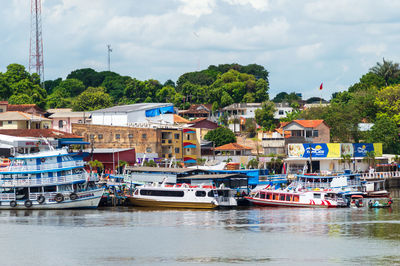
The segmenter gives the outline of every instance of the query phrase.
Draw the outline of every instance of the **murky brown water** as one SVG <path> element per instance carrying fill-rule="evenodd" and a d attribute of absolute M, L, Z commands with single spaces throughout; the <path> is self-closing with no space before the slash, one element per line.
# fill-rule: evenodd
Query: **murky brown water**
<path fill-rule="evenodd" d="M 170 265 L 205 264 L 223 265 L 234 264 L 258 265 L 260 264 L 331 265 L 335 264 L 352 265 L 400 264 L 400 199 L 396 198 L 392 209 L 326 209 L 246 208 L 231 210 L 151 210 L 140 208 L 125 208 L 90 210 L 58 211 L 0 211 L 0 235 L 1 265 L 151 265 L 166 264 Z"/>

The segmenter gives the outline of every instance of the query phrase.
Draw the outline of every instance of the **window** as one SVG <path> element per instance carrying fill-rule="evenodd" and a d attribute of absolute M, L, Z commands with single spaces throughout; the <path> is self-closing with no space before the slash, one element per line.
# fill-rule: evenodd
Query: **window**
<path fill-rule="evenodd" d="M 180 134 L 179 133 L 175 133 L 174 135 L 175 139 L 179 139 L 180 138 Z"/>
<path fill-rule="evenodd" d="M 103 135 L 102 134 L 98 134 L 98 139 L 103 139 Z"/>
<path fill-rule="evenodd" d="M 296 194 L 293 198 L 294 202 L 299 202 L 299 196 L 297 195 Z"/>
<path fill-rule="evenodd" d="M 195 195 L 197 196 L 195 197 L 205 197 L 206 196 L 206 192 L 204 191 L 196 191 Z"/>
<path fill-rule="evenodd" d="M 0 121 L 0 127 L 4 126 L 3 125 L 3 121 Z"/>
<path fill-rule="evenodd" d="M 306 137 L 312 137 L 312 130 L 306 130 Z"/>
<path fill-rule="evenodd" d="M 265 199 L 266 197 L 266 192 L 261 192 L 260 195 L 260 199 Z"/>
<path fill-rule="evenodd" d="M 8 124 L 12 124 L 14 122 L 12 121 L 8 121 Z"/>
<path fill-rule="evenodd" d="M 314 198 L 316 199 L 320 199 L 321 198 L 321 194 L 319 193 L 314 193 Z"/>
<path fill-rule="evenodd" d="M 84 122 L 82 120 L 78 120 L 78 123 L 81 124 Z"/>
<path fill-rule="evenodd" d="M 180 152 L 180 148 L 175 148 L 175 153 L 179 153 Z"/>
<path fill-rule="evenodd" d="M 286 195 L 286 201 L 291 201 L 291 196 L 290 195 Z"/>
<path fill-rule="evenodd" d="M 152 152 L 152 148 L 151 147 L 147 147 L 146 150 L 147 153 L 151 153 Z"/>
<path fill-rule="evenodd" d="M 128 134 L 128 138 L 131 139 L 133 139 L 133 134 Z"/>
<path fill-rule="evenodd" d="M 302 132 L 304 131 L 301 130 L 292 130 L 291 133 L 292 136 L 302 136 Z"/>
<path fill-rule="evenodd" d="M 187 138 L 187 140 L 190 140 L 190 135 L 188 133 Z"/>
<path fill-rule="evenodd" d="M 147 138 L 147 134 L 142 134 L 142 138 L 145 139 Z"/>
<path fill-rule="evenodd" d="M 120 139 L 120 134 L 116 134 L 115 137 L 116 139 Z"/>
<path fill-rule="evenodd" d="M 44 192 L 56 192 L 57 191 L 56 186 L 45 186 L 44 188 Z"/>
<path fill-rule="evenodd" d="M 94 134 L 90 134 L 90 139 L 93 140 L 94 140 L 95 136 Z"/>
<path fill-rule="evenodd" d="M 284 201 L 285 199 L 285 195 L 280 195 L 279 199 L 280 201 Z"/>
<path fill-rule="evenodd" d="M 267 193 L 267 199 L 272 200 L 273 198 L 271 193 Z"/>
<path fill-rule="evenodd" d="M 280 110 L 278 111 L 279 115 L 284 115 L 284 111 L 282 110 Z"/>
<path fill-rule="evenodd" d="M 38 193 L 42 192 L 42 188 L 40 187 L 30 187 L 30 193 Z"/>
<path fill-rule="evenodd" d="M 183 197 L 184 195 L 184 191 L 171 191 L 159 190 L 141 189 L 140 191 L 140 195 L 154 196 L 158 196 L 175 197 Z"/>
<path fill-rule="evenodd" d="M 3 109 L 0 109 L 0 112 L 3 112 Z"/>
<path fill-rule="evenodd" d="M 64 122 L 63 120 L 59 120 L 58 122 L 58 126 L 59 128 L 63 128 Z"/>
<path fill-rule="evenodd" d="M 319 135 L 319 134 L 318 130 L 313 130 L 313 137 L 318 137 Z"/>

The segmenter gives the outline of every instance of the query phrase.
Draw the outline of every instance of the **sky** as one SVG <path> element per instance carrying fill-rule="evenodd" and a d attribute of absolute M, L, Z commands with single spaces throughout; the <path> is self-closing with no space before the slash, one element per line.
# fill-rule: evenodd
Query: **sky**
<path fill-rule="evenodd" d="M 255 63 L 264 66 L 269 73 L 270 93 L 271 97 L 282 91 L 303 93 L 303 99 L 315 96 L 330 99 L 332 93 L 345 90 L 360 79 L 372 67 L 383 59 L 400 63 L 400 15 L 400 1 L 384 0 L 295 0 L 86 0 L 42 0 L 42 27 L 44 46 L 45 79 L 65 78 L 73 70 L 89 67 L 99 71 L 107 70 L 107 44 L 111 44 L 111 70 L 141 80 L 156 79 L 163 83 L 170 78 L 175 82 L 182 73 L 206 69 L 210 65 L 237 63 L 244 65 Z M 18 63 L 28 67 L 30 28 L 30 0 L 1 0 L 0 19 L 0 48 L 0 72 L 5 72 L 8 64 Z M 323 82 L 323 91 L 318 89 Z"/>

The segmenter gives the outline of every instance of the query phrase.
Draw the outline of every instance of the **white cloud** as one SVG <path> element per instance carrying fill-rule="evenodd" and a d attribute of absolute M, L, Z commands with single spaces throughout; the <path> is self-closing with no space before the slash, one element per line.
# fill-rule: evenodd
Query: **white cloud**
<path fill-rule="evenodd" d="M 316 43 L 314 44 L 301 46 L 298 48 L 297 49 L 296 53 L 299 58 L 303 60 L 309 60 L 307 61 L 313 60 L 321 53 L 322 43 Z"/>
<path fill-rule="evenodd" d="M 265 11 L 269 10 L 269 1 L 267 0 L 222 0 L 232 5 L 240 5 L 244 6 L 245 5 L 249 5 L 253 8 L 260 11 Z"/>
<path fill-rule="evenodd" d="M 213 9 L 215 6 L 215 0 L 180 0 L 183 4 L 179 7 L 178 11 L 186 15 L 188 15 L 196 17 L 200 17 L 203 15 L 207 15 L 212 13 Z"/>
<path fill-rule="evenodd" d="M 358 47 L 357 51 L 362 54 L 373 54 L 379 57 L 385 52 L 386 52 L 386 45 L 382 43 L 380 44 L 366 44 L 359 47 Z"/>

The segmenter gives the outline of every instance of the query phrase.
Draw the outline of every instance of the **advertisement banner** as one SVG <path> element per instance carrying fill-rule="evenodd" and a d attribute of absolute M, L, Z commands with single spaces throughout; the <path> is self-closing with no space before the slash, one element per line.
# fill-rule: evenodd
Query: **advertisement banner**
<path fill-rule="evenodd" d="M 380 157 L 384 154 L 383 153 L 382 143 L 373 143 L 375 154 L 376 157 Z"/>
<path fill-rule="evenodd" d="M 326 143 L 318 143 L 316 144 L 313 143 L 309 144 L 303 144 L 305 151 L 303 155 L 303 158 L 309 158 L 310 156 L 310 150 L 311 152 L 311 156 L 312 158 L 316 158 L 327 157 L 329 151 L 328 147 Z"/>
<path fill-rule="evenodd" d="M 339 143 L 327 143 L 328 150 L 328 154 L 327 157 L 332 158 L 336 158 L 340 157 L 341 151 L 341 144 Z"/>
<path fill-rule="evenodd" d="M 354 157 L 366 157 L 367 153 L 367 152 L 371 152 L 374 151 L 374 145 L 371 143 L 355 143 L 353 144 L 354 152 Z"/>

